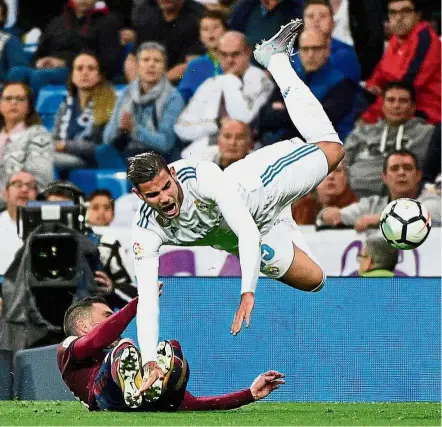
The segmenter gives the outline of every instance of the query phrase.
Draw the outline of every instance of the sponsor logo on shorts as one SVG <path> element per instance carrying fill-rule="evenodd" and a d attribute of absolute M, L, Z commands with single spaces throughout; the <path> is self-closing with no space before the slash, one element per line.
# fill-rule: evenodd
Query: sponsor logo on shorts
<path fill-rule="evenodd" d="M 141 257 L 141 256 L 143 252 L 143 248 L 141 244 L 137 242 L 136 241 L 133 245 L 133 252 L 136 257 Z"/>

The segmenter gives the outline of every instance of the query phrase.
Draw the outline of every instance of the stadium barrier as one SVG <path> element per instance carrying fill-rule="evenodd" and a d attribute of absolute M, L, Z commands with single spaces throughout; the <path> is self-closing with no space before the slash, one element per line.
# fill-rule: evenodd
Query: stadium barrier
<path fill-rule="evenodd" d="M 318 293 L 303 293 L 269 279 L 260 279 L 250 328 L 243 330 L 236 338 L 230 335 L 230 326 L 239 301 L 240 282 L 238 278 L 201 278 L 165 277 L 164 293 L 161 298 L 160 339 L 174 338 L 178 339 L 190 364 L 191 376 L 188 389 L 197 395 L 214 395 L 248 387 L 259 373 L 273 368 L 286 374 L 287 383 L 273 394 L 268 400 L 283 401 L 379 402 L 384 401 L 440 401 L 441 350 L 440 345 L 441 291 L 439 278 L 395 278 L 391 279 L 357 278 L 329 278 L 324 289 Z M 70 397 L 63 388 L 56 366 L 54 346 L 41 349 L 27 350 L 17 353 L 14 392 L 20 398 L 63 400 Z M 123 336 L 136 339 L 135 322 L 132 322 Z"/>

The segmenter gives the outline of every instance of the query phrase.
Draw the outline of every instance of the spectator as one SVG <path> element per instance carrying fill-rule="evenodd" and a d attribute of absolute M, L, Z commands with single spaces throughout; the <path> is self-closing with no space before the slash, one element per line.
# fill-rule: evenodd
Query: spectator
<path fill-rule="evenodd" d="M 244 33 L 250 46 L 254 46 L 262 41 L 263 39 L 268 40 L 279 30 L 280 26 L 286 24 L 292 19 L 302 18 L 302 6 L 303 0 L 239 0 L 231 14 L 231 19 L 229 25 L 231 29 Z"/>
<path fill-rule="evenodd" d="M 104 131 L 104 142 L 112 145 L 125 157 L 137 154 L 149 150 L 153 150 L 164 155 L 169 161 L 174 158 L 177 148 L 177 142 L 173 127 L 184 107 L 184 103 L 177 89 L 170 84 L 166 76 L 167 58 L 165 47 L 156 42 L 146 42 L 141 44 L 137 52 L 138 72 L 138 78 L 132 82 L 120 97 L 110 120 Z"/>
<path fill-rule="evenodd" d="M 182 158 L 189 158 L 197 160 L 208 160 L 214 162 L 223 170 L 233 163 L 247 156 L 253 149 L 253 141 L 250 127 L 247 124 L 237 120 L 226 118 L 222 120 L 220 132 L 217 141 L 217 145 L 209 146 L 209 138 L 201 139 L 199 141 L 204 143 L 194 151 L 192 151 L 192 146 L 188 147 L 182 154 Z"/>
<path fill-rule="evenodd" d="M 166 49 L 168 61 L 167 79 L 174 83 L 179 81 L 186 69 L 189 60 L 203 53 L 203 49 L 199 41 L 199 21 L 205 10 L 204 6 L 193 0 L 144 0 L 133 10 L 132 21 L 137 34 L 136 51 L 143 42 L 150 41 L 155 41 L 164 45 Z M 125 67 L 127 80 L 131 81 L 137 77 L 135 55 L 131 54 L 127 57 Z"/>
<path fill-rule="evenodd" d="M 219 129 L 219 123 L 225 116 L 250 124 L 257 115 L 260 109 L 267 101 L 273 89 L 273 84 L 264 71 L 254 66 L 250 65 L 251 51 L 243 34 L 235 31 L 231 31 L 224 34 L 219 43 L 219 49 L 221 64 L 224 74 L 207 79 L 198 89 L 179 118 L 175 126 L 176 134 L 184 141 L 195 141 L 203 137 L 212 137 L 216 140 Z"/>
<path fill-rule="evenodd" d="M 429 144 L 427 152 L 426 157 L 423 164 L 423 181 L 431 183 L 441 174 L 441 125 L 440 123 L 436 125 Z"/>
<path fill-rule="evenodd" d="M 67 172 L 75 168 L 95 167 L 95 149 L 101 142 L 104 128 L 108 121 L 115 106 L 116 96 L 113 88 L 106 80 L 100 66 L 99 59 L 92 53 L 81 53 L 74 59 L 71 72 L 67 82 L 68 94 L 65 101 L 60 105 L 56 118 L 53 133 L 55 144 L 55 166 L 59 171 Z"/>
<path fill-rule="evenodd" d="M 218 48 L 219 40 L 226 30 L 227 26 L 225 15 L 222 11 L 216 10 L 209 10 L 200 18 L 200 39 L 206 50 L 206 54 L 194 59 L 189 63 L 185 72 L 178 86 L 178 88 L 186 104 L 202 83 L 209 78 L 222 74 L 222 69 L 220 65 Z"/>
<path fill-rule="evenodd" d="M 304 20 L 305 30 L 314 29 L 322 31 L 330 41 L 330 60 L 334 67 L 341 71 L 344 76 L 351 79 L 358 85 L 361 77 L 361 68 L 354 50 L 352 46 L 332 37 L 334 27 L 333 16 L 333 12 L 331 7 L 327 0 L 309 0 L 305 3 L 304 10 Z"/>
<path fill-rule="evenodd" d="M 348 135 L 344 146 L 349 166 L 350 187 L 361 197 L 382 193 L 383 185 L 379 178 L 381 176 L 383 159 L 390 151 L 405 148 L 413 152 L 418 160 L 419 164 L 423 164 L 434 129 L 433 125 L 426 124 L 422 118 L 413 118 L 416 107 L 414 90 L 411 84 L 404 82 L 389 82 L 384 89 L 383 106 L 382 108 L 384 119 L 374 124 L 360 124 Z"/>
<path fill-rule="evenodd" d="M 7 250 L 3 250 L 0 259 L 0 275 L 4 275 L 14 259 L 16 251 L 22 246 L 22 242 L 17 233 L 17 207 L 24 206 L 30 201 L 35 199 L 37 195 L 37 185 L 36 178 L 30 173 L 23 170 L 15 172 L 8 177 L 3 193 L 4 200 L 6 201 L 6 210 L 0 213 L 0 240 Z"/>
<path fill-rule="evenodd" d="M 127 228 L 132 226 L 133 219 L 140 206 L 140 200 L 134 192 L 130 192 L 119 197 L 115 202 L 115 211 L 114 220 L 112 224 L 113 227 L 122 227 Z"/>
<path fill-rule="evenodd" d="M 383 56 L 367 83 L 367 89 L 377 96 L 376 100 L 363 115 L 363 119 L 368 123 L 374 123 L 381 117 L 382 109 L 381 93 L 386 84 L 392 81 L 403 80 L 413 85 L 416 91 L 416 104 L 417 112 L 429 123 L 435 124 L 441 122 L 441 42 L 438 36 L 431 26 L 425 22 L 420 22 L 420 15 L 416 8 L 415 0 L 388 0 L 388 8 L 389 24 L 393 35 Z"/>
<path fill-rule="evenodd" d="M 7 176 L 24 169 L 33 174 L 41 188 L 53 179 L 53 141 L 51 136 L 42 125 L 39 117 L 34 108 L 30 88 L 25 83 L 6 83 L 1 93 L 0 102 L 0 188 L 5 188 Z"/>
<path fill-rule="evenodd" d="M 334 171 L 329 174 L 318 186 L 315 191 L 296 201 L 292 206 L 292 215 L 297 224 L 302 225 L 311 225 L 316 223 L 318 213 L 325 207 L 334 207 L 343 208 L 359 200 L 357 196 L 348 185 L 346 160 L 342 160 Z"/>
<path fill-rule="evenodd" d="M 350 28 L 349 4 L 349 0 L 330 0 L 330 5 L 333 11 L 333 16 L 334 26 L 332 34 L 332 37 L 348 45 L 352 46 L 354 44 Z"/>
<path fill-rule="evenodd" d="M 354 121 L 354 110 L 355 98 L 357 87 L 352 80 L 347 77 L 333 65 L 330 59 L 330 38 L 325 35 L 322 31 L 316 29 L 306 30 L 301 34 L 299 42 L 299 55 L 292 57 L 292 65 L 298 75 L 321 103 L 338 133 L 341 140 L 344 140 L 353 127 Z"/>
<path fill-rule="evenodd" d="M 430 214 L 433 226 L 440 226 L 441 222 L 441 209 L 440 205 L 441 201 L 440 196 L 433 194 L 419 194 L 419 184 L 421 179 L 422 173 L 418 166 L 416 156 L 410 151 L 404 149 L 391 152 L 385 159 L 382 176 L 382 179 L 388 190 L 389 195 L 385 196 L 374 195 L 367 198 L 363 198 L 358 202 L 341 209 L 336 207 L 332 207 L 326 208 L 319 213 L 317 225 L 324 225 L 335 226 L 341 224 L 352 226 L 359 232 L 364 232 L 370 229 L 378 229 L 380 214 L 385 207 L 390 201 L 402 198 L 410 198 L 418 200 L 426 207 Z"/>
<path fill-rule="evenodd" d="M 28 61 L 22 45 L 18 38 L 4 31 L 5 24 L 8 17 L 8 6 L 5 0 L 0 0 L 0 85 L 6 80 L 6 76 L 10 69 L 17 66 L 28 66 Z"/>
<path fill-rule="evenodd" d="M 112 79 L 118 71 L 118 53 L 120 48 L 119 39 L 119 23 L 116 17 L 112 15 L 104 4 L 99 2 L 95 5 L 95 0 L 70 0 L 66 5 L 63 13 L 55 18 L 49 23 L 42 36 L 35 57 L 35 69 L 19 67 L 12 69 L 8 76 L 8 80 L 28 81 L 36 94 L 42 86 L 49 84 L 64 84 L 68 76 L 70 66 L 74 57 L 84 50 L 90 50 L 96 54 L 107 78 Z"/>
<path fill-rule="evenodd" d="M 358 256 L 359 266 L 359 275 L 362 277 L 392 277 L 395 275 L 394 271 L 398 261 L 398 250 L 389 245 L 381 236 L 372 236 L 366 240 Z"/>
<path fill-rule="evenodd" d="M 94 191 L 88 196 L 87 201 L 87 215 L 86 215 L 88 224 L 92 226 L 109 226 L 112 222 L 114 218 L 114 201 L 112 195 L 110 191 L 106 189 L 99 189 Z"/>

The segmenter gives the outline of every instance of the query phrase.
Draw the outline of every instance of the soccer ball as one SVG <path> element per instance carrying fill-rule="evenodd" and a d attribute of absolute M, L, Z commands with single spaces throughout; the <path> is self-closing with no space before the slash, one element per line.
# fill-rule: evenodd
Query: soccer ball
<path fill-rule="evenodd" d="M 415 200 L 407 198 L 402 198 L 390 202 L 383 210 L 380 217 L 380 228 L 384 237 L 391 246 L 398 249 L 408 250 L 416 248 L 422 244 L 428 236 L 431 229 L 431 218 L 429 213 L 425 207 L 419 202 Z"/>

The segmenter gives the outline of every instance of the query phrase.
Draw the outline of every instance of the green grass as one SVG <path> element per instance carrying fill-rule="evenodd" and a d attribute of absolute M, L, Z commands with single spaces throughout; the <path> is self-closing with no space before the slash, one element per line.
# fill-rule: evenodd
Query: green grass
<path fill-rule="evenodd" d="M 23 401 L 2 401 L 0 405 L 0 425 L 16 426 L 43 425 L 62 426 L 66 425 L 103 426 L 124 426 L 159 425 L 170 426 L 174 425 L 187 426 L 251 425 L 256 426 L 388 426 L 441 426 L 441 404 L 435 403 L 257 403 L 232 411 L 154 413 L 90 412 L 77 402 Z"/>

